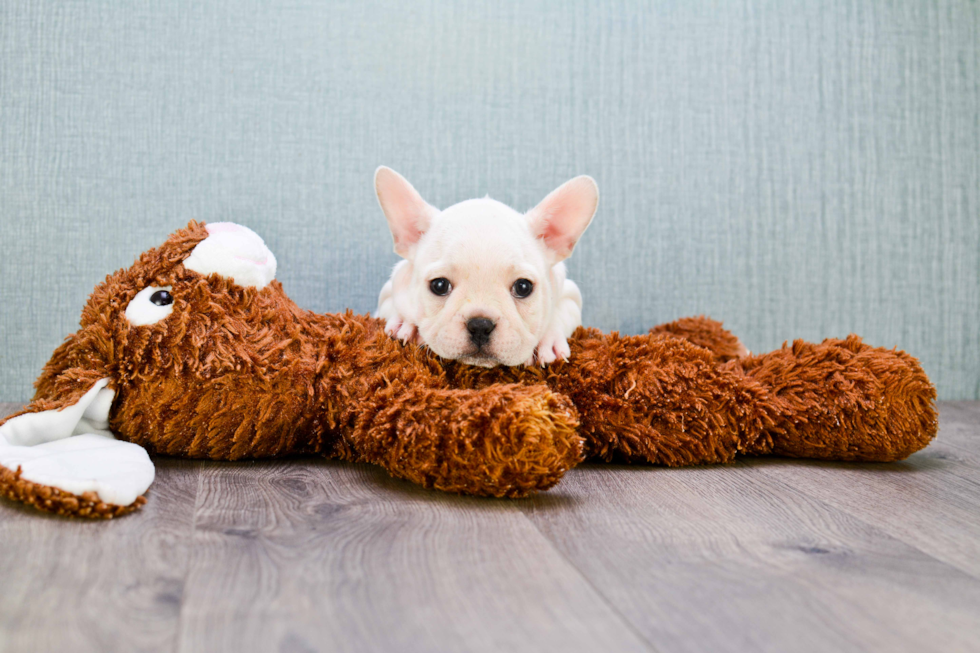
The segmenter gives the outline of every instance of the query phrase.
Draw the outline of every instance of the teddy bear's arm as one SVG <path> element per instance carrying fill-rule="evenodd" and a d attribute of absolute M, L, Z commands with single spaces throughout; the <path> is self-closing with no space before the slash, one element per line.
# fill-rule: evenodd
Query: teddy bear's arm
<path fill-rule="evenodd" d="M 35 399 L 22 410 L 0 420 L 0 495 L 34 506 L 43 511 L 64 515 L 98 518 L 109 518 L 131 512 L 145 503 L 144 493 L 154 479 L 154 468 L 144 449 L 132 443 L 117 441 L 109 429 L 108 418 L 115 391 L 110 385 L 111 378 L 99 378 L 89 369 L 62 366 L 60 378 L 42 375 Z"/>
<path fill-rule="evenodd" d="M 518 497 L 553 486 L 582 456 L 582 438 L 577 434 L 578 415 L 571 403 L 542 384 L 499 385 L 482 391 L 452 388 L 437 358 L 426 349 L 400 343 L 384 334 L 381 321 L 348 313 L 343 316 L 306 316 L 312 328 L 326 335 L 309 339 L 321 348 L 321 358 L 331 363 L 318 366 L 314 393 L 325 430 L 322 451 L 325 455 L 383 466 L 393 476 L 447 491 L 478 495 Z"/>
<path fill-rule="evenodd" d="M 582 440 L 576 433 L 577 421 L 575 410 L 566 399 L 542 386 L 501 385 L 479 391 L 409 387 L 394 383 L 360 402 L 351 428 L 344 432 L 344 459 L 379 464 L 393 476 L 446 491 L 473 495 L 519 497 L 550 488 L 582 458 Z"/>

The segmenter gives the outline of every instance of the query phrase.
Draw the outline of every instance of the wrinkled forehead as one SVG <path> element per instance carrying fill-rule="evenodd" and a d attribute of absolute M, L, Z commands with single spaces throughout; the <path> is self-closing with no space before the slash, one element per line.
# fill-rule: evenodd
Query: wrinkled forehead
<path fill-rule="evenodd" d="M 419 258 L 426 262 L 444 261 L 476 266 L 499 268 L 527 265 L 539 267 L 545 265 L 545 258 L 540 244 L 534 237 L 524 216 L 503 204 L 489 199 L 466 201 L 453 206 L 440 213 L 420 243 Z"/>

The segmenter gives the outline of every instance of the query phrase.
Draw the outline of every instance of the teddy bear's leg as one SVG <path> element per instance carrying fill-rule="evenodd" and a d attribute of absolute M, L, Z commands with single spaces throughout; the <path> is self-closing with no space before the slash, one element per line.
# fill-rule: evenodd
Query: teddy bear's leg
<path fill-rule="evenodd" d="M 763 387 L 740 371 L 719 365 L 712 352 L 685 339 L 648 334 L 637 336 L 606 335 L 594 329 L 581 329 L 573 340 L 571 360 L 548 372 L 548 381 L 553 389 L 569 396 L 578 408 L 588 456 L 608 461 L 646 462 L 674 466 L 711 463 L 731 462 L 739 452 L 760 447 L 756 440 L 765 437 L 765 428 L 772 423 Z"/>
<path fill-rule="evenodd" d="M 936 392 L 917 360 L 904 352 L 871 347 L 853 335 L 844 340 L 829 339 L 817 344 L 797 341 L 774 352 L 731 362 L 768 390 L 768 413 L 775 419 L 764 437 L 756 441 L 761 446 L 750 452 L 819 459 L 851 461 L 893 461 L 902 459 L 926 446 L 937 433 Z"/>
<path fill-rule="evenodd" d="M 454 390 L 413 386 L 394 382 L 370 396 L 362 397 L 352 418 L 352 428 L 344 430 L 343 438 L 332 454 L 349 460 L 379 464 L 396 477 L 449 492 L 496 497 L 519 497 L 550 488 L 557 483 L 565 472 L 582 460 L 583 441 L 577 433 L 577 412 L 568 400 L 543 386 L 500 385 L 481 390 Z"/>
<path fill-rule="evenodd" d="M 326 348 L 322 357 L 332 362 L 319 368 L 313 392 L 318 418 L 322 454 L 348 460 L 378 464 L 396 477 L 446 491 L 477 495 L 518 497 L 549 488 L 583 458 L 583 441 L 577 431 L 579 415 L 571 402 L 540 383 L 504 383 L 481 389 L 454 389 L 440 361 L 429 350 L 398 342 L 385 334 L 381 321 L 350 314 L 333 318 L 329 330 L 344 341 L 331 344 L 328 337 L 314 340 Z"/>
<path fill-rule="evenodd" d="M 552 389 L 571 398 L 579 412 L 587 458 L 679 465 L 730 462 L 740 453 L 755 455 L 771 454 L 839 460 L 888 461 L 900 459 L 926 446 L 937 431 L 934 388 L 915 359 L 902 352 L 870 347 L 854 337 L 815 344 L 800 342 L 769 354 L 735 358 L 721 364 L 715 353 L 682 337 L 672 337 L 656 331 L 642 336 L 607 335 L 595 329 L 579 328 L 571 340 L 572 358 L 543 370 L 531 368 L 474 368 L 448 365 L 456 387 L 479 388 L 502 382 L 547 382 Z M 711 333 L 711 321 L 701 321 Z"/>
<path fill-rule="evenodd" d="M 722 326 L 722 323 L 703 316 L 683 318 L 651 328 L 649 334 L 680 338 L 707 349 L 711 352 L 719 362 L 724 362 L 749 355 L 749 351 L 736 336 Z"/>

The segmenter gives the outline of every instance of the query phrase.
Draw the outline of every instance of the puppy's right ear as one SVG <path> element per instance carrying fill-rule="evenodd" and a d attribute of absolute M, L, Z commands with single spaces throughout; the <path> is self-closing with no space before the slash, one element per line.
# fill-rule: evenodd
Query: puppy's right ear
<path fill-rule="evenodd" d="M 375 172 L 375 188 L 379 202 L 387 220 L 394 242 L 394 251 L 404 258 L 409 258 L 423 233 L 429 228 L 432 219 L 439 212 L 436 208 L 428 204 L 408 181 L 395 171 L 382 165 Z"/>
<path fill-rule="evenodd" d="M 534 208 L 526 214 L 533 234 L 543 240 L 552 257 L 554 264 L 570 256 L 577 242 L 591 222 L 598 204 L 598 187 L 591 177 L 583 175 L 570 180 L 552 192 Z"/>

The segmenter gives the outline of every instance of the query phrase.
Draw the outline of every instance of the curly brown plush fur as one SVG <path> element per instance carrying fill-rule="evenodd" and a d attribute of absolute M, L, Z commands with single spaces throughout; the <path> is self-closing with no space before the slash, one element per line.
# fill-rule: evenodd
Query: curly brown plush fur
<path fill-rule="evenodd" d="M 35 399 L 21 414 L 73 405 L 100 379 L 108 377 L 115 394 L 109 421 L 112 432 L 155 453 L 222 460 L 312 453 L 383 466 L 391 475 L 442 490 L 479 495 L 517 497 L 549 488 L 583 458 L 680 465 L 731 461 L 737 453 L 785 455 L 847 460 L 897 460 L 926 445 L 936 432 L 935 392 L 916 360 L 901 352 L 870 348 L 855 337 L 813 345 L 800 342 L 767 355 L 743 357 L 740 343 L 718 323 L 702 318 L 683 319 L 640 336 L 606 335 L 594 329 L 579 329 L 570 341 L 572 359 L 545 368 L 477 368 L 438 359 L 426 350 L 389 339 L 378 320 L 349 313 L 320 315 L 296 307 L 276 281 L 261 290 L 243 288 L 218 275 L 202 276 L 181 264 L 208 232 L 194 221 L 160 247 L 144 253 L 133 266 L 112 275 L 96 288 L 82 314 L 81 327 L 56 350 L 37 382 Z M 24 484 L 17 471 L 0 469 L 0 493 L 60 514 L 109 517 L 136 507 L 94 503 L 91 497 L 66 497 Z M 173 286 L 173 314 L 155 325 L 131 327 L 124 314 L 127 304 L 146 285 Z"/>
<path fill-rule="evenodd" d="M 917 360 L 903 352 L 870 347 L 854 335 L 845 340 L 829 339 L 817 344 L 798 341 L 768 354 L 735 358 L 740 345 L 719 323 L 705 318 L 688 318 L 637 336 L 606 335 L 594 329 L 579 328 L 571 339 L 572 358 L 545 368 L 484 368 L 447 364 L 455 388 L 485 388 L 501 383 L 543 383 L 572 400 L 578 410 L 588 457 L 606 461 L 648 462 L 673 466 L 733 461 L 736 454 L 768 454 L 834 460 L 887 462 L 901 459 L 926 446 L 938 431 L 934 389 Z"/>

